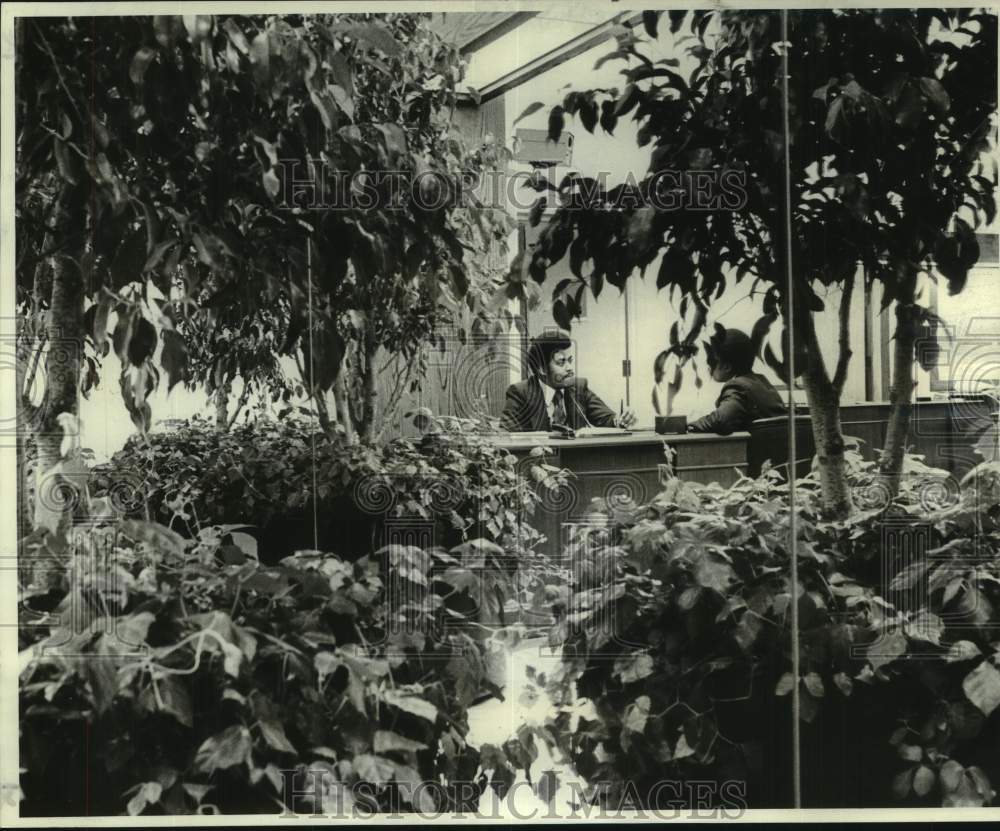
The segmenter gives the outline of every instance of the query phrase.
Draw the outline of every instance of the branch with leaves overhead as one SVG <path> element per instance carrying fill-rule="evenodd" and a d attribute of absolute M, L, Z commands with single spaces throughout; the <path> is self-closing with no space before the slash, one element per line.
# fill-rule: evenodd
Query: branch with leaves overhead
<path fill-rule="evenodd" d="M 656 264 L 656 287 L 708 305 L 751 274 L 753 292 L 762 291 L 766 308 L 753 337 L 771 368 L 787 378 L 788 350 L 795 347 L 795 367 L 819 424 L 832 425 L 817 441 L 830 511 L 848 511 L 842 437 L 830 415 L 845 384 L 850 361 L 849 308 L 859 262 L 882 287 L 883 305 L 914 303 L 914 275 L 924 268 L 941 275 L 952 293 L 961 291 L 978 254 L 974 228 L 995 221 L 998 167 L 988 151 L 996 103 L 997 17 L 979 9 L 789 10 L 787 45 L 781 32 L 783 13 L 775 11 L 712 10 L 643 13 L 644 35 L 623 25 L 614 29 L 615 47 L 594 66 L 621 61 L 622 87 L 570 91 L 548 111 L 548 139 L 558 140 L 569 118 L 578 118 L 585 131 L 612 134 L 621 118 L 632 117 L 638 148 L 649 148 L 649 169 L 612 185 L 593 175 L 571 173 L 556 185 L 536 176 L 525 184 L 540 193 L 530 217 L 537 224 L 553 195 L 556 209 L 527 260 L 516 260 L 508 278 L 508 294 L 527 300 L 552 264 L 567 258 L 573 275 L 552 286 L 553 317 L 567 329 L 579 315 L 584 292 L 599 296 L 606 281 L 623 291 L 626 280 Z M 833 374 L 826 373 L 813 318 L 826 310 L 821 291 L 841 288 L 839 355 Z M 768 342 L 769 328 L 781 316 L 795 320 L 795 331 L 781 333 L 783 356 L 775 355 Z M 788 54 L 788 136 L 784 136 L 783 62 Z M 656 47 L 673 46 L 675 56 L 655 59 Z M 517 119 L 529 118 L 545 108 L 536 101 Z M 792 183 L 786 206 L 786 155 Z"/>

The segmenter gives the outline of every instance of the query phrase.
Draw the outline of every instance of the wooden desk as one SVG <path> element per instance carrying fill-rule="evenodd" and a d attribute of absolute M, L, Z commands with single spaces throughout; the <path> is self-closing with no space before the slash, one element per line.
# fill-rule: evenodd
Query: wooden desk
<path fill-rule="evenodd" d="M 746 471 L 749 434 L 744 432 L 723 436 L 704 434 L 660 435 L 651 430 L 638 430 L 627 434 L 574 439 L 536 438 L 517 433 L 494 436 L 494 444 L 510 451 L 530 465 L 531 451 L 540 445 L 553 451 L 544 457 L 545 463 L 570 470 L 574 474 L 566 488 L 552 494 L 543 494 L 543 502 L 528 521 L 558 546 L 563 541 L 566 523 L 580 522 L 588 511 L 592 499 L 632 499 L 638 503 L 652 499 L 659 491 L 659 465 L 666 463 L 664 444 L 675 450 L 674 472 L 682 480 L 704 483 L 717 482 L 724 486 L 732 485 Z M 553 554 L 560 548 L 551 548 Z"/>

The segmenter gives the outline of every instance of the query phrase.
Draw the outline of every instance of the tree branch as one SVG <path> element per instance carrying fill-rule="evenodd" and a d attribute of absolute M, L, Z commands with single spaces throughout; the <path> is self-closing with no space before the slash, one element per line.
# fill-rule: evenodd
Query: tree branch
<path fill-rule="evenodd" d="M 32 363 L 24 380 L 24 384 L 27 388 L 21 387 L 19 392 L 25 401 L 30 401 L 31 396 L 34 386 L 34 382 L 44 349 L 47 334 L 44 330 L 39 337 L 39 342 L 33 356 Z"/>
<path fill-rule="evenodd" d="M 244 385 L 233 414 L 229 420 L 228 424 L 228 428 L 231 429 L 235 423 L 247 401 L 249 396 L 250 388 L 249 382 L 244 381 Z"/>
<path fill-rule="evenodd" d="M 851 304 L 855 280 L 855 272 L 850 272 L 845 279 L 842 288 L 842 294 L 839 309 L 839 349 L 838 360 L 833 380 L 833 386 L 839 396 L 846 381 L 847 373 L 852 351 L 850 347 L 850 316 Z"/>
<path fill-rule="evenodd" d="M 70 104 L 79 121 L 82 126 L 86 124 L 79 111 L 58 64 L 57 60 L 40 26 L 36 24 L 35 28 L 41 39 L 46 51 L 50 57 L 61 87 L 66 94 Z"/>

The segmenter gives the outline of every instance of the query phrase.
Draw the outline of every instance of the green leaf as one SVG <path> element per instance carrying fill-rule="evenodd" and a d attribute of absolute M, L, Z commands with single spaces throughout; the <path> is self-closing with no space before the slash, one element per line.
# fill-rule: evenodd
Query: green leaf
<path fill-rule="evenodd" d="M 126 349 L 129 361 L 133 366 L 140 367 L 154 354 L 157 340 L 156 328 L 147 319 L 139 317 L 136 321 L 131 337 L 128 342 Z"/>
<path fill-rule="evenodd" d="M 143 85 L 145 75 L 149 66 L 157 54 L 157 50 L 151 47 L 145 46 L 137 51 L 132 60 L 129 71 L 129 76 L 132 83 L 139 87 Z"/>
<path fill-rule="evenodd" d="M 359 41 L 363 41 L 385 53 L 389 57 L 397 57 L 401 54 L 402 48 L 387 28 L 377 24 L 363 25 L 345 27 L 345 33 Z"/>
<path fill-rule="evenodd" d="M 154 681 L 144 688 L 139 696 L 138 703 L 141 708 L 149 712 L 164 712 L 176 718 L 178 722 L 190 728 L 193 727 L 193 710 L 189 692 L 180 678 L 176 676 L 164 676 L 156 679 L 154 688 Z"/>
<path fill-rule="evenodd" d="M 227 642 L 220 643 L 223 653 L 223 663 L 224 671 L 233 678 L 237 678 L 239 675 L 240 666 L 244 655 L 236 644 Z"/>
<path fill-rule="evenodd" d="M 964 770 L 963 766 L 959 762 L 950 759 L 943 764 L 940 770 L 940 778 L 943 790 L 947 793 L 956 790 L 960 786 Z"/>
<path fill-rule="evenodd" d="M 243 764 L 251 764 L 252 740 L 248 729 L 242 725 L 233 725 L 204 741 L 197 751 L 194 762 L 197 769 L 209 775 L 220 769 L 226 769 Z"/>
<path fill-rule="evenodd" d="M 922 77 L 918 81 L 921 92 L 928 99 L 938 115 L 942 117 L 948 114 L 951 104 L 950 97 L 942 84 L 939 80 L 928 77 Z"/>
<path fill-rule="evenodd" d="M 250 45 L 245 35 L 236 22 L 233 17 L 228 17 L 222 24 L 222 28 L 226 31 L 232 44 L 238 49 L 241 54 L 246 55 L 250 55 Z"/>
<path fill-rule="evenodd" d="M 54 153 L 60 175 L 67 181 L 72 184 L 79 184 L 78 164 L 74 154 L 70 149 L 70 145 L 61 138 L 55 136 L 53 145 L 54 149 Z"/>
<path fill-rule="evenodd" d="M 171 239 L 157 243 L 148 254 L 146 261 L 142 269 L 144 273 L 152 271 L 158 267 L 169 250 L 178 244 L 178 240 Z"/>
<path fill-rule="evenodd" d="M 743 652 L 749 653 L 752 649 L 763 628 L 763 619 L 758 615 L 750 611 L 746 611 L 742 616 L 735 632 L 735 639 Z"/>
<path fill-rule="evenodd" d="M 281 183 L 273 168 L 262 172 L 262 183 L 267 194 L 273 199 L 276 199 L 281 190 Z"/>
<path fill-rule="evenodd" d="M 908 768 L 895 776 L 892 783 L 892 793 L 899 801 L 904 799 L 910 794 L 915 770 L 912 768 Z"/>
<path fill-rule="evenodd" d="M 279 721 L 262 719 L 259 723 L 261 734 L 268 745 L 277 751 L 296 755 L 297 751 L 287 738 L 283 726 Z"/>
<path fill-rule="evenodd" d="M 825 691 L 822 679 L 818 673 L 810 672 L 803 677 L 803 681 L 806 688 L 811 695 L 816 698 L 820 698 L 824 697 Z"/>
<path fill-rule="evenodd" d="M 963 681 L 963 689 L 969 701 L 977 707 L 984 715 L 989 716 L 1000 704 L 1000 671 L 992 663 L 987 660 L 978 665 L 974 670 L 967 675 Z"/>
<path fill-rule="evenodd" d="M 654 666 L 653 659 L 648 653 L 636 653 L 616 660 L 613 669 L 612 676 L 620 679 L 624 685 L 625 684 L 640 680 L 652 674 Z"/>
<path fill-rule="evenodd" d="M 933 770 L 925 765 L 921 765 L 917 770 L 914 776 L 913 783 L 913 789 L 916 794 L 920 796 L 926 796 L 932 788 L 936 780 L 936 776 Z"/>
<path fill-rule="evenodd" d="M 951 645 L 948 652 L 945 656 L 945 662 L 950 663 L 971 660 L 981 655 L 981 651 L 975 643 L 965 640 L 961 640 Z"/>
<path fill-rule="evenodd" d="M 377 730 L 375 734 L 373 746 L 375 753 L 379 754 L 392 751 L 413 752 L 427 749 L 427 745 L 421 742 L 410 739 L 391 731 L 381 730 Z"/>
<path fill-rule="evenodd" d="M 907 648 L 907 640 L 904 634 L 898 629 L 888 634 L 884 634 L 878 638 L 867 648 L 867 657 L 873 669 L 878 669 L 892 662 L 904 654 Z"/>
<path fill-rule="evenodd" d="M 354 86 L 353 74 L 350 66 L 341 52 L 334 52 L 329 55 L 327 59 L 330 65 L 331 72 L 337 84 L 345 90 L 347 94 L 353 96 L 355 91 Z"/>
<path fill-rule="evenodd" d="M 397 689 L 388 689 L 383 691 L 382 696 L 385 702 L 402 710 L 427 720 L 433 724 L 437 721 L 438 713 L 437 707 L 432 703 L 424 699 Z"/>
<path fill-rule="evenodd" d="M 529 116 L 542 109 L 544 105 L 542 102 L 533 102 L 514 120 L 512 127 L 517 125 L 521 121 Z"/>
<path fill-rule="evenodd" d="M 650 713 L 651 703 L 649 696 L 644 695 L 638 697 L 627 709 L 623 722 L 623 726 L 629 731 L 637 733 L 643 733 Z"/>
<path fill-rule="evenodd" d="M 548 122 L 548 140 L 554 142 L 558 142 L 560 138 L 565 125 L 565 119 L 562 107 L 557 105 L 550 112 Z"/>
<path fill-rule="evenodd" d="M 661 11 L 643 11 L 642 16 L 644 27 L 647 33 L 651 38 L 655 39 L 658 37 L 657 26 L 659 18 L 662 13 Z"/>
<path fill-rule="evenodd" d="M 149 804 L 156 804 L 160 799 L 163 790 L 162 785 L 158 782 L 146 782 L 141 784 L 138 791 L 129 801 L 127 805 L 127 813 L 131 816 L 136 816 L 142 813 Z"/>
<path fill-rule="evenodd" d="M 535 792 L 539 799 L 549 805 L 553 804 L 559 785 L 559 778 L 555 771 L 551 770 L 546 770 L 541 774 L 535 787 Z"/>
<path fill-rule="evenodd" d="M 161 366 L 167 374 L 168 382 L 168 394 L 177 383 L 186 380 L 188 363 L 188 353 L 186 345 L 182 336 L 173 330 L 163 329 L 161 335 L 163 342 L 160 359 Z"/>
<path fill-rule="evenodd" d="M 110 268 L 113 289 L 119 290 L 130 283 L 138 281 L 142 278 L 147 257 L 147 235 L 145 230 L 137 230 L 130 233 L 121 244 L 116 252 Z"/>
<path fill-rule="evenodd" d="M 390 760 L 379 756 L 368 754 L 362 754 L 353 758 L 353 768 L 362 781 L 370 782 L 379 787 L 384 787 L 392 781 L 396 772 L 396 764 Z"/>
<path fill-rule="evenodd" d="M 183 557 L 185 546 L 183 538 L 174 531 L 158 523 L 133 520 L 124 520 L 121 524 L 121 529 L 123 534 L 139 543 L 145 543 L 155 552 L 176 557 Z"/>
<path fill-rule="evenodd" d="M 627 236 L 629 244 L 637 253 L 644 253 L 653 246 L 653 221 L 656 215 L 656 209 L 650 206 L 637 209 L 628 222 Z"/>
<path fill-rule="evenodd" d="M 795 678 L 793 674 L 789 672 L 785 672 L 781 677 L 776 685 L 775 691 L 775 695 L 782 696 L 789 694 L 793 690 L 795 683 Z"/>
<path fill-rule="evenodd" d="M 853 680 L 845 672 L 838 672 L 833 677 L 834 682 L 838 688 L 845 697 L 849 697 L 852 693 L 853 689 Z"/>
<path fill-rule="evenodd" d="M 940 617 L 923 609 L 914 619 L 905 624 L 906 633 L 910 638 L 936 644 L 940 644 L 940 639 L 944 631 L 944 625 Z"/>

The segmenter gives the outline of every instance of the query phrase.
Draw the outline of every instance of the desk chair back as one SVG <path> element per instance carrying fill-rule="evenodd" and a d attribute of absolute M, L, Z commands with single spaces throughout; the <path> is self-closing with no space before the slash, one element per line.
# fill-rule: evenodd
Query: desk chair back
<path fill-rule="evenodd" d="M 789 420 L 786 415 L 754 421 L 749 430 L 750 436 L 748 448 L 748 474 L 754 477 L 760 474 L 764 461 L 769 459 L 772 466 L 781 469 L 787 476 L 788 454 Z M 815 447 L 811 423 L 808 415 L 795 415 L 796 439 L 796 455 L 795 474 L 796 478 L 806 475 L 811 468 Z"/>

